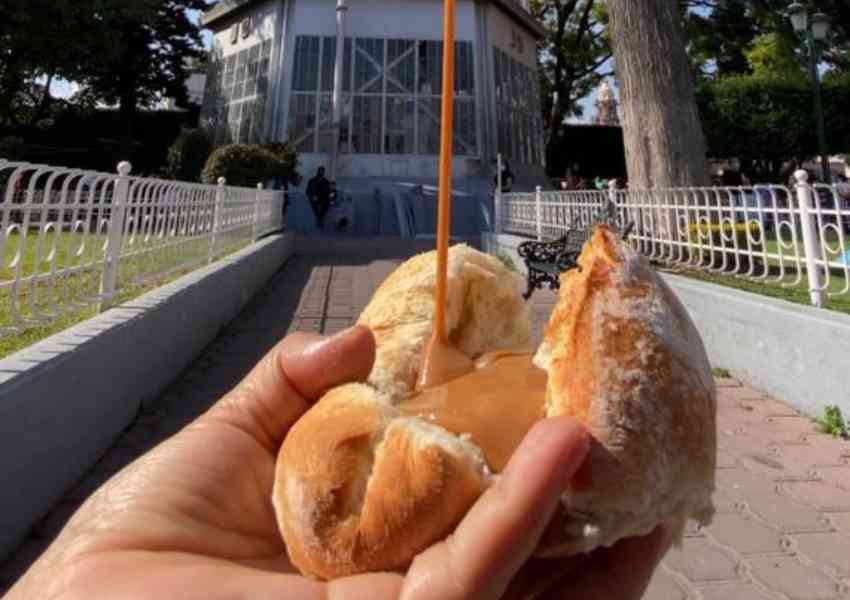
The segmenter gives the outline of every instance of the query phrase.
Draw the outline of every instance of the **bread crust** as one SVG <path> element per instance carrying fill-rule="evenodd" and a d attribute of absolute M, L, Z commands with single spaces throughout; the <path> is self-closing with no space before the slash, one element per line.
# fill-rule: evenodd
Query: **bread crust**
<path fill-rule="evenodd" d="M 547 556 L 566 556 L 610 545 L 623 538 L 647 533 L 663 522 L 681 532 L 688 517 L 710 522 L 716 450 L 715 389 L 704 347 L 685 309 L 646 261 L 603 226 L 597 229 L 580 258 L 581 270 L 564 275 L 560 296 L 534 362 L 548 373 L 546 416 L 571 415 L 583 422 L 595 438 L 589 459 L 563 498 L 563 507 L 547 530 L 538 553 Z M 296 424 L 285 439 L 277 464 L 273 501 L 281 530 L 293 563 L 305 574 L 324 580 L 364 572 L 405 569 L 419 552 L 448 535 L 493 479 L 481 450 L 467 440 L 423 420 L 402 415 L 395 405 L 412 393 L 423 353 L 432 333 L 435 252 L 407 261 L 380 286 L 358 322 L 372 329 L 377 341 L 376 365 L 366 385 L 349 385 L 331 391 Z M 462 245 L 450 249 L 448 323 L 452 343 L 471 358 L 502 349 L 527 348 L 530 341 L 530 315 L 520 296 L 523 280 L 495 259 Z"/>
<path fill-rule="evenodd" d="M 599 226 L 581 256 L 579 268 L 564 275 L 559 299 L 534 362 L 548 372 L 547 416 L 570 415 L 582 421 L 596 440 L 580 475 L 563 499 L 564 513 L 550 528 L 540 552 L 545 555 L 569 555 L 611 545 L 622 538 L 646 534 L 667 521 L 678 538 L 690 517 L 707 526 L 714 512 L 712 498 L 716 460 L 716 388 L 702 340 L 683 305 L 643 256 L 619 241 L 610 228 Z"/>

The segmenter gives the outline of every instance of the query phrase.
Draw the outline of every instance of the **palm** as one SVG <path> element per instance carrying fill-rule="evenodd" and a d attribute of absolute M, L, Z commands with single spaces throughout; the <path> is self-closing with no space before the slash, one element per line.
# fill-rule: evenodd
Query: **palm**
<path fill-rule="evenodd" d="M 307 398 L 319 398 L 330 386 L 366 379 L 374 359 L 374 339 L 361 329 L 319 348 L 313 338 L 290 337 L 266 358 L 242 384 L 194 424 L 123 471 L 88 500 L 43 557 L 12 591 L 10 598 L 171 598 L 202 599 L 233 598 L 309 600 L 328 598 L 351 600 L 478 598 L 499 598 L 513 577 L 509 597 L 524 598 L 544 580 L 555 581 L 550 575 L 564 572 L 565 564 L 525 563 L 548 522 L 568 477 L 577 470 L 584 458 L 577 426 L 566 422 L 540 422 L 526 441 L 498 482 L 469 513 L 452 537 L 419 555 L 407 575 L 377 574 L 341 579 L 326 585 L 295 575 L 278 529 L 271 499 L 278 448 L 290 426 L 308 408 Z M 638 598 L 667 542 L 656 536 L 598 556 L 552 598 Z"/>

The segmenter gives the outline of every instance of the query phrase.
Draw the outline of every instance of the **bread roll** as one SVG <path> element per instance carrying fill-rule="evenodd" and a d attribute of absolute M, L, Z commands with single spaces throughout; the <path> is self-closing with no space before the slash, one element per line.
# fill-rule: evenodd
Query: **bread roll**
<path fill-rule="evenodd" d="M 422 357 L 432 333 L 436 254 L 421 255 L 405 263 L 380 286 L 359 321 L 373 330 L 377 343 L 376 364 L 366 385 L 348 385 L 331 391 L 291 429 L 278 457 L 273 499 L 279 525 L 293 563 L 306 575 L 324 580 L 364 572 L 405 569 L 416 555 L 451 532 L 490 483 L 499 466 L 490 449 L 475 443 L 481 431 L 516 422 L 516 443 L 538 417 L 571 414 L 585 424 L 596 440 L 586 465 L 564 496 L 562 509 L 548 529 L 538 552 L 546 556 L 565 556 L 612 544 L 625 537 L 647 533 L 664 521 L 681 531 L 690 516 L 706 524 L 711 518 L 715 455 L 715 390 L 702 343 L 683 307 L 647 262 L 600 225 L 580 258 L 581 270 L 567 273 L 544 340 L 533 359 L 540 371 L 530 364 L 530 316 L 520 294 L 524 281 L 493 258 L 461 245 L 451 248 L 449 266 L 448 326 L 452 343 L 472 360 L 501 349 L 529 349 L 529 368 L 541 374 L 537 413 L 528 390 L 521 382 L 501 397 L 517 403 L 515 411 L 496 404 L 483 392 L 462 400 L 478 404 L 469 414 L 488 422 L 452 431 L 439 425 L 442 420 L 412 415 L 403 409 L 414 391 Z M 522 376 L 526 386 L 538 379 Z"/>

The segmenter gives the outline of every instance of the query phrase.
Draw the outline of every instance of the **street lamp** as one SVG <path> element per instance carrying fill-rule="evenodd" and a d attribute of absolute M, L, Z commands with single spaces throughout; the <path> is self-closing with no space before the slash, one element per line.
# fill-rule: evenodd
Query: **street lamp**
<path fill-rule="evenodd" d="M 826 41 L 829 36 L 831 25 L 829 17 L 823 13 L 818 12 L 810 17 L 807 7 L 798 2 L 794 2 L 788 9 L 790 18 L 794 31 L 804 39 L 811 77 L 814 83 L 814 99 L 819 148 L 824 179 L 825 183 L 830 184 L 832 179 L 826 142 L 824 114 L 822 104 L 820 75 L 818 67 L 822 56 L 822 43 Z"/>

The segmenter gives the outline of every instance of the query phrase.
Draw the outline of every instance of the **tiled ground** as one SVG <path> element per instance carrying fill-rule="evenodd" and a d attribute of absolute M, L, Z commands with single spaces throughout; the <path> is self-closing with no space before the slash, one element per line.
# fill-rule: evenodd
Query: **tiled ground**
<path fill-rule="evenodd" d="M 816 433 L 809 420 L 799 416 L 786 405 L 734 381 L 719 381 L 719 444 L 717 514 L 714 524 L 704 532 L 692 528 L 681 550 L 672 550 L 656 575 L 646 597 L 652 600 L 828 600 L 850 598 L 850 444 Z M 78 486 L 36 527 L 27 541 L 0 569 L 0 594 L 45 548 L 84 499 L 115 472 L 190 421 L 235 384 L 280 337 L 295 330 L 333 333 L 350 325 L 384 277 L 407 255 L 431 247 L 432 241 L 413 246 L 409 242 L 300 240 L 300 254 L 286 265 L 252 304 L 165 393 L 160 401 L 123 433 L 116 445 Z M 540 335 L 555 299 L 551 293 L 537 293 L 533 305 L 536 335 Z"/>

